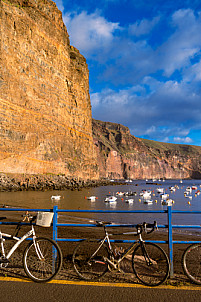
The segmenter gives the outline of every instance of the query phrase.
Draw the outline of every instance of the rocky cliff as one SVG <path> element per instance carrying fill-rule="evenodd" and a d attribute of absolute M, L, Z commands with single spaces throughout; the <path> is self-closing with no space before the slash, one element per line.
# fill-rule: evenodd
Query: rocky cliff
<path fill-rule="evenodd" d="M 201 147 L 195 146 L 164 143 L 137 138 L 131 135 L 128 128 L 119 124 L 112 123 L 93 120 L 93 129 L 94 141 L 97 151 L 101 177 L 120 179 L 124 178 L 128 179 L 163 178 L 201 178 Z"/>
<path fill-rule="evenodd" d="M 128 128 L 118 124 L 93 120 L 93 135 L 92 126 L 91 106 L 89 92 L 89 73 L 85 58 L 81 55 L 77 49 L 70 45 L 69 37 L 60 12 L 53 1 L 47 0 L 0 0 L 0 172 L 4 173 L 0 179 L 0 185 L 11 190 L 23 189 L 56 188 L 66 188 L 74 186 L 82 186 L 90 184 L 84 180 L 97 180 L 101 178 L 150 178 L 154 177 L 179 178 L 201 178 L 201 147 L 160 143 L 137 138 L 131 135 Z M 47 175 L 43 179 L 42 175 Z"/>
<path fill-rule="evenodd" d="M 80 178 L 99 178 L 92 136 L 92 122 L 88 80 L 88 69 L 85 58 L 74 47 L 70 46 L 69 37 L 60 12 L 57 8 L 55 3 L 49 0 L 0 0 L 0 7 L 0 171 L 16 173 L 42 174 L 46 173 L 63 174 Z"/>

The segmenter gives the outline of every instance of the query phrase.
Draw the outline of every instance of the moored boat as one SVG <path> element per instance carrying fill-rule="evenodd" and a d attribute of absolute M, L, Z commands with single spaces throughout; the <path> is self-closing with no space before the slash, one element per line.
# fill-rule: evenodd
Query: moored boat
<path fill-rule="evenodd" d="M 117 201 L 117 197 L 111 195 L 107 195 L 105 199 L 105 202 L 116 202 Z"/>

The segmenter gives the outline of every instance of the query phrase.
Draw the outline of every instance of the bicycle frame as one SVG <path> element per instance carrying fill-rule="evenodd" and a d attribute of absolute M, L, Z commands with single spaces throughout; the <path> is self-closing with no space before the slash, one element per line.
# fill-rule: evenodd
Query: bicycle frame
<path fill-rule="evenodd" d="M 111 261 L 107 258 L 105 258 L 106 261 L 115 268 L 119 267 L 118 266 L 123 260 L 126 256 L 130 255 L 137 245 L 140 244 L 146 261 L 150 266 L 151 262 L 149 255 L 147 253 L 146 248 L 143 241 L 141 233 L 138 234 L 139 237 L 137 241 L 138 242 L 133 243 L 125 250 L 123 254 L 121 254 L 119 259 L 115 263 Z M 90 259 L 94 257 L 95 255 L 103 245 L 106 241 L 108 246 L 110 254 L 114 256 L 114 251 L 111 244 L 109 235 L 110 236 L 115 235 L 113 234 L 109 234 L 104 226 L 105 237 L 100 242 L 100 244 L 98 248 L 93 254 L 90 258 Z M 126 234 L 125 232 L 124 234 Z M 130 233 L 131 235 L 131 232 Z"/>
<path fill-rule="evenodd" d="M 24 240 L 25 240 L 32 235 L 33 239 L 37 254 L 38 254 L 37 247 L 36 249 L 35 239 L 36 237 L 34 227 L 32 226 L 31 230 L 26 233 L 23 237 L 19 238 L 15 236 L 13 236 L 9 234 L 3 233 L 0 230 L 0 238 L 1 250 L 3 258 L 8 259 L 9 259 L 14 252 Z M 3 242 L 6 240 L 3 238 L 8 238 L 13 239 L 17 241 L 12 247 L 8 253 L 9 254 L 5 255 L 5 251 Z M 40 256 L 39 258 L 41 258 Z"/>

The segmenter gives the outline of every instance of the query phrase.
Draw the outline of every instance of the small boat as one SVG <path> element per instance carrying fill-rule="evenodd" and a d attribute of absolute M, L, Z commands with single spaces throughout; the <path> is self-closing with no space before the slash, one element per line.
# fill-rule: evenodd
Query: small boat
<path fill-rule="evenodd" d="M 61 196 L 59 195 L 52 195 L 51 198 L 53 200 L 60 200 Z"/>
<path fill-rule="evenodd" d="M 193 185 L 195 186 L 192 186 L 192 190 L 197 190 L 197 186 Z"/>
<path fill-rule="evenodd" d="M 185 191 L 187 192 L 191 192 L 192 190 L 193 189 L 189 186 L 188 186 Z"/>
<path fill-rule="evenodd" d="M 86 198 L 91 201 L 94 201 L 98 198 L 95 196 L 91 196 Z"/>
<path fill-rule="evenodd" d="M 140 193 L 140 197 L 141 196 L 146 199 L 146 198 L 150 198 L 151 197 L 151 193 L 153 192 L 144 190 Z"/>
<path fill-rule="evenodd" d="M 174 201 L 171 199 L 165 199 L 167 200 L 162 200 L 161 203 L 162 205 L 166 205 L 169 206 L 173 205 Z"/>
<path fill-rule="evenodd" d="M 125 192 L 124 195 L 127 196 L 134 196 L 135 195 L 136 197 L 137 193 L 136 192 L 128 191 L 130 192 Z"/>
<path fill-rule="evenodd" d="M 106 199 L 105 197 L 105 202 L 116 202 L 117 201 L 117 197 L 109 195 L 107 195 Z"/>
<path fill-rule="evenodd" d="M 144 199 L 144 204 L 153 204 L 153 200 L 147 200 L 149 199 L 145 200 Z"/>
<path fill-rule="evenodd" d="M 160 194 L 164 193 L 164 188 L 158 188 L 156 189 L 157 193 L 161 193 Z"/>
<path fill-rule="evenodd" d="M 162 200 L 164 200 L 168 199 L 169 195 L 170 194 L 161 194 L 160 196 Z"/>
<path fill-rule="evenodd" d="M 125 195 L 124 194 L 124 192 L 116 192 L 116 195 L 121 196 Z"/>
<path fill-rule="evenodd" d="M 134 199 L 130 198 L 132 199 L 126 199 L 125 202 L 130 204 L 134 202 Z"/>
<path fill-rule="evenodd" d="M 174 186 L 170 186 L 172 187 L 169 187 L 170 191 L 174 191 L 172 192 L 176 191 L 176 188 Z"/>

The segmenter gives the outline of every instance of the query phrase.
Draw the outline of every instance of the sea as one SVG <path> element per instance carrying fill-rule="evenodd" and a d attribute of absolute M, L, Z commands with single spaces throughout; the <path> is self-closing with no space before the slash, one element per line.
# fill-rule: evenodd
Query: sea
<path fill-rule="evenodd" d="M 103 220 L 110 221 L 114 223 L 127 224 L 136 224 L 145 221 L 151 223 L 155 220 L 160 224 L 168 224 L 167 213 L 152 213 L 152 211 L 162 210 L 166 210 L 167 206 L 161 204 L 161 196 L 157 191 L 158 188 L 164 188 L 164 193 L 169 194 L 168 198 L 173 200 L 172 209 L 182 211 L 189 213 L 173 213 L 172 223 L 178 225 L 201 225 L 201 213 L 190 213 L 193 211 L 201 211 L 201 194 L 198 193 L 201 191 L 201 180 L 169 180 L 152 182 L 152 180 L 131 180 L 121 185 L 115 185 L 115 181 L 108 186 L 102 186 L 73 191 L 69 190 L 63 191 L 30 191 L 8 192 L 0 192 L 0 207 L 7 207 L 43 209 L 51 209 L 56 205 L 58 209 L 73 210 L 105 210 L 109 213 L 83 212 L 77 212 L 73 213 L 69 212 L 59 214 L 59 222 L 69 222 Z M 143 197 L 139 194 L 144 190 L 151 190 L 151 196 L 152 204 L 145 204 Z M 106 195 L 113 195 L 117 197 L 116 203 L 105 202 Z M 134 192 L 136 195 L 127 197 L 117 195 L 117 192 Z M 187 187 L 197 187 L 188 194 L 185 193 Z M 127 198 L 132 198 L 134 202 L 130 203 L 125 202 Z M 147 211 L 143 213 L 132 213 L 137 210 Z M 59 200 L 52 199 L 51 196 L 60 196 Z M 96 197 L 94 201 L 88 199 L 91 195 Z M 195 232 L 200 232 L 201 229 L 195 229 Z M 114 211 L 126 211 L 126 213 L 116 212 Z M 173 186 L 175 190 L 169 190 Z"/>

